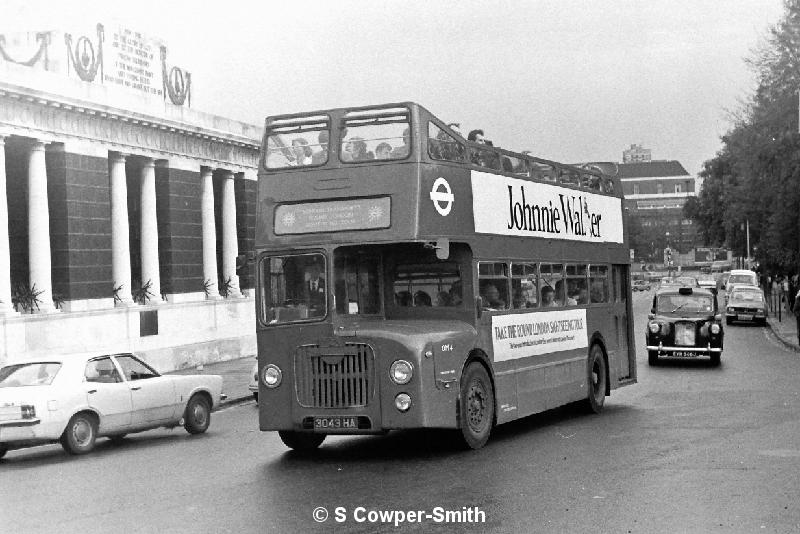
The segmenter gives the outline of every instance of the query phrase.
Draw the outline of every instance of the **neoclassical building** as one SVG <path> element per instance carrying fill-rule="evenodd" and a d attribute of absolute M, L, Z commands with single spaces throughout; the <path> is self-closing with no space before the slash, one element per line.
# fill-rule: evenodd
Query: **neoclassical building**
<path fill-rule="evenodd" d="M 254 246 L 256 177 L 261 128 L 191 109 L 191 76 L 185 69 L 168 66 L 166 48 L 161 42 L 123 27 L 108 28 L 98 24 L 95 32 L 83 36 L 60 31 L 0 35 L 0 364 L 48 355 L 94 351 L 136 351 L 162 371 L 255 353 L 253 284 L 245 254 Z"/>

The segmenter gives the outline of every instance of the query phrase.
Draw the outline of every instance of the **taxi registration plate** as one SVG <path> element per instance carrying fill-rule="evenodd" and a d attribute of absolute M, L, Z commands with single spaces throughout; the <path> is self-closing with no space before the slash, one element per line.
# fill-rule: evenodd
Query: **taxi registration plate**
<path fill-rule="evenodd" d="M 358 429 L 357 417 L 314 417 L 314 429 L 317 430 L 344 429 L 351 429 L 353 430 Z"/>

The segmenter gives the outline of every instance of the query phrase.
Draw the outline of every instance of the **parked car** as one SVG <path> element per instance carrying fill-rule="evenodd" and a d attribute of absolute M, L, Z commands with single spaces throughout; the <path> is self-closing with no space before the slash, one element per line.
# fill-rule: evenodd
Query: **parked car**
<path fill-rule="evenodd" d="M 258 364 L 257 360 L 254 364 L 250 375 L 251 379 L 248 388 L 251 392 L 255 401 L 258 402 L 258 389 L 259 391 L 258 383 L 259 379 L 258 372 Z"/>
<path fill-rule="evenodd" d="M 713 365 L 719 365 L 723 348 L 724 331 L 721 322 L 722 316 L 718 314 L 717 297 L 710 291 L 702 288 L 682 287 L 669 287 L 656 292 L 646 329 L 646 347 L 648 351 L 648 364 L 653 365 L 658 363 L 659 357 L 673 357 L 696 358 L 702 356 L 709 357 Z"/>
<path fill-rule="evenodd" d="M 632 287 L 632 291 L 648 291 L 651 289 L 651 285 L 649 281 L 644 280 L 640 279 L 635 279 L 637 280 L 633 280 Z"/>
<path fill-rule="evenodd" d="M 766 324 L 767 311 L 766 300 L 763 291 L 757 287 L 739 285 L 733 288 L 727 295 L 726 314 L 726 324 L 730 325 L 734 321 L 750 321 L 762 324 Z"/>
<path fill-rule="evenodd" d="M 85 454 L 92 450 L 98 436 L 120 441 L 126 434 L 162 427 L 170 428 L 183 425 L 190 434 L 204 433 L 210 425 L 211 414 L 225 397 L 222 393 L 222 377 L 217 375 L 162 375 L 133 354 L 96 354 L 47 358 L 6 365 L 0 369 L 0 458 L 9 450 L 44 443 L 59 441 L 65 450 L 72 454 Z"/>
<path fill-rule="evenodd" d="M 701 275 L 697 281 L 699 286 L 703 288 L 716 291 L 717 286 L 717 282 L 712 276 L 708 275 Z"/>

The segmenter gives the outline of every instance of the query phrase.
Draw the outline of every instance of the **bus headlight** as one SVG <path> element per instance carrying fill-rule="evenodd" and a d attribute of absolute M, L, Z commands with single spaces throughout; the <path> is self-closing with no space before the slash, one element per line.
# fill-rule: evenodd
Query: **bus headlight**
<path fill-rule="evenodd" d="M 410 395 L 406 393 L 399 393 L 395 398 L 395 406 L 400 412 L 404 412 L 408 411 L 412 403 Z"/>
<path fill-rule="evenodd" d="M 715 323 L 710 325 L 710 332 L 713 334 L 718 334 L 720 331 L 720 325 Z"/>
<path fill-rule="evenodd" d="M 395 384 L 402 385 L 406 384 L 411 381 L 413 374 L 413 369 L 412 364 L 404 360 L 395 360 L 390 367 L 390 377 Z"/>
<path fill-rule="evenodd" d="M 282 374 L 281 370 L 277 366 L 273 364 L 268 364 L 264 369 L 262 375 L 262 380 L 266 387 L 273 388 L 277 387 L 281 384 L 282 378 Z"/>
<path fill-rule="evenodd" d="M 650 322 L 648 326 L 649 331 L 654 334 L 658 333 L 660 329 L 660 325 L 656 322 Z"/>

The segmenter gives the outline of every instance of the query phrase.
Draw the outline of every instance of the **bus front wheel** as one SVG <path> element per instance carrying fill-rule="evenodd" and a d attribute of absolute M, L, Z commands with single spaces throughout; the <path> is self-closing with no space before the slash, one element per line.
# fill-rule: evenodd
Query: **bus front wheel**
<path fill-rule="evenodd" d="M 585 402 L 585 406 L 590 413 L 600 413 L 603 409 L 608 379 L 608 371 L 602 349 L 599 344 L 595 343 L 590 349 L 587 368 L 588 370 L 588 394 Z"/>
<path fill-rule="evenodd" d="M 489 438 L 494 421 L 495 402 L 491 380 L 485 368 L 479 362 L 472 362 L 466 369 L 461 380 L 460 403 L 460 428 L 464 444 L 473 449 L 478 449 L 484 446 Z"/>
<path fill-rule="evenodd" d="M 288 447 L 299 452 L 311 452 L 317 449 L 322 443 L 326 436 L 323 434 L 289 431 L 279 431 L 279 436 L 283 443 Z"/>

